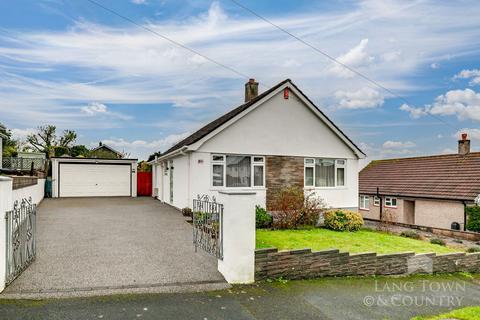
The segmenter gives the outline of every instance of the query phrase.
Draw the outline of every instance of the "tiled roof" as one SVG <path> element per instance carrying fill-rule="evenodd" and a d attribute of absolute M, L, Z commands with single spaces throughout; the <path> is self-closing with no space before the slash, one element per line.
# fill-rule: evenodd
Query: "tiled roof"
<path fill-rule="evenodd" d="M 324 116 L 326 120 L 334 126 L 360 153 L 364 154 L 353 142 L 350 138 L 349 138 L 308 98 L 290 79 L 286 79 L 260 94 L 255 98 L 239 106 L 227 113 L 209 123 L 189 136 L 182 140 L 166 151 L 161 155 L 166 155 L 176 150 L 194 143 L 198 141 L 216 129 L 244 111 L 256 103 L 288 82 L 296 89 Z"/>
<path fill-rule="evenodd" d="M 378 186 L 380 195 L 406 196 L 426 198 L 447 199 L 473 201 L 480 193 L 480 151 L 464 155 L 455 154 L 395 159 L 373 161 L 359 173 L 359 193 L 364 194 L 376 194 Z"/>

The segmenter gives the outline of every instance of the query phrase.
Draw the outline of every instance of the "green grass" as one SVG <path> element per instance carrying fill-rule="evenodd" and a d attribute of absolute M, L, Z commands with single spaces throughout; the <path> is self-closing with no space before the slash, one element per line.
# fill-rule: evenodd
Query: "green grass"
<path fill-rule="evenodd" d="M 480 307 L 468 307 L 456 310 L 455 310 L 451 312 L 443 314 L 436 316 L 430 317 L 424 318 L 426 317 L 416 317 L 411 319 L 414 320 L 436 320 L 447 319 L 470 320 L 480 320 Z"/>
<path fill-rule="evenodd" d="M 379 254 L 406 252 L 426 253 L 433 252 L 441 254 L 446 253 L 457 252 L 461 250 L 428 243 L 430 242 L 402 237 L 382 232 L 365 229 L 355 232 L 339 232 L 321 228 L 304 230 L 268 230 L 258 229 L 256 233 L 256 248 L 263 248 L 275 247 L 281 250 L 310 248 L 315 251 L 329 249 L 339 249 L 340 251 L 353 253 L 370 252 L 375 252 Z"/>

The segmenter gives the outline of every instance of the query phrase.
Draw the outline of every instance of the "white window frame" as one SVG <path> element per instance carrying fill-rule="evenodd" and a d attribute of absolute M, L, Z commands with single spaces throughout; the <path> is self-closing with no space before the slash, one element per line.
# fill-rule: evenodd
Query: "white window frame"
<path fill-rule="evenodd" d="M 376 196 L 374 196 L 373 205 L 379 207 L 380 205 L 380 197 Z"/>
<path fill-rule="evenodd" d="M 347 159 L 343 159 L 321 158 L 313 158 L 304 158 L 304 187 L 312 189 L 337 189 L 346 188 L 347 184 Z M 334 160 L 334 186 L 329 186 L 319 187 L 315 186 L 315 176 L 316 178 L 315 171 L 316 171 L 315 167 L 315 163 L 317 159 L 324 160 Z M 313 168 L 313 185 L 307 185 L 305 177 L 307 167 Z M 344 168 L 344 185 L 337 185 L 337 168 Z M 344 164 L 338 164 L 339 160 L 344 161 Z"/>
<path fill-rule="evenodd" d="M 370 196 L 366 195 L 360 195 L 359 202 L 359 209 L 362 210 L 370 210 Z"/>
<path fill-rule="evenodd" d="M 398 204 L 398 199 L 395 197 L 385 197 L 385 207 L 396 208 L 397 208 Z M 395 205 L 393 205 L 393 200 L 395 200 Z"/>
<path fill-rule="evenodd" d="M 216 189 L 232 189 L 236 190 L 241 189 L 265 189 L 266 181 L 265 157 L 257 155 L 250 155 L 228 154 L 211 154 L 210 177 L 211 182 L 210 183 L 211 188 Z M 226 187 L 226 160 L 227 156 L 243 156 L 251 158 L 251 173 L 250 186 L 246 187 Z M 213 186 L 213 165 L 223 165 L 223 186 Z M 263 186 L 254 186 L 254 167 L 258 167 L 263 167 Z M 223 160 L 214 160 L 214 157 L 219 157 L 221 156 Z M 258 159 L 260 161 L 254 161 Z"/>

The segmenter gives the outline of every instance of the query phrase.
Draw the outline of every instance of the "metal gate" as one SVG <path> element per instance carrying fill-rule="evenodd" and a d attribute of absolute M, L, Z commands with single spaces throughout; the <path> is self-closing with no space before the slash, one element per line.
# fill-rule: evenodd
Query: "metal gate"
<path fill-rule="evenodd" d="M 6 259 L 6 286 L 15 280 L 35 259 L 36 253 L 36 204 L 33 204 L 31 198 L 25 199 L 15 201 L 13 210 L 6 212 L 6 238 L 7 242 Z"/>
<path fill-rule="evenodd" d="M 202 196 L 198 195 L 196 199 L 193 200 L 193 241 L 196 253 L 198 247 L 221 260 L 223 260 L 223 204 L 217 203 L 215 197 L 210 198 L 207 194 Z"/>

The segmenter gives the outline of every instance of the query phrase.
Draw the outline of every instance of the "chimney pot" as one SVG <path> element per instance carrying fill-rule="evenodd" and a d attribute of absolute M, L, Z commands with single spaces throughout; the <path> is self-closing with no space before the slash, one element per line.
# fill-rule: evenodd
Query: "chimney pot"
<path fill-rule="evenodd" d="M 254 81 L 256 80 L 252 78 L 250 78 L 248 82 L 245 85 L 245 102 L 247 102 L 253 99 L 258 96 L 258 82 Z"/>
<path fill-rule="evenodd" d="M 461 155 L 466 155 L 470 153 L 470 140 L 466 138 L 468 137 L 467 133 L 462 133 L 461 138 L 462 139 L 458 141 L 458 153 Z"/>

